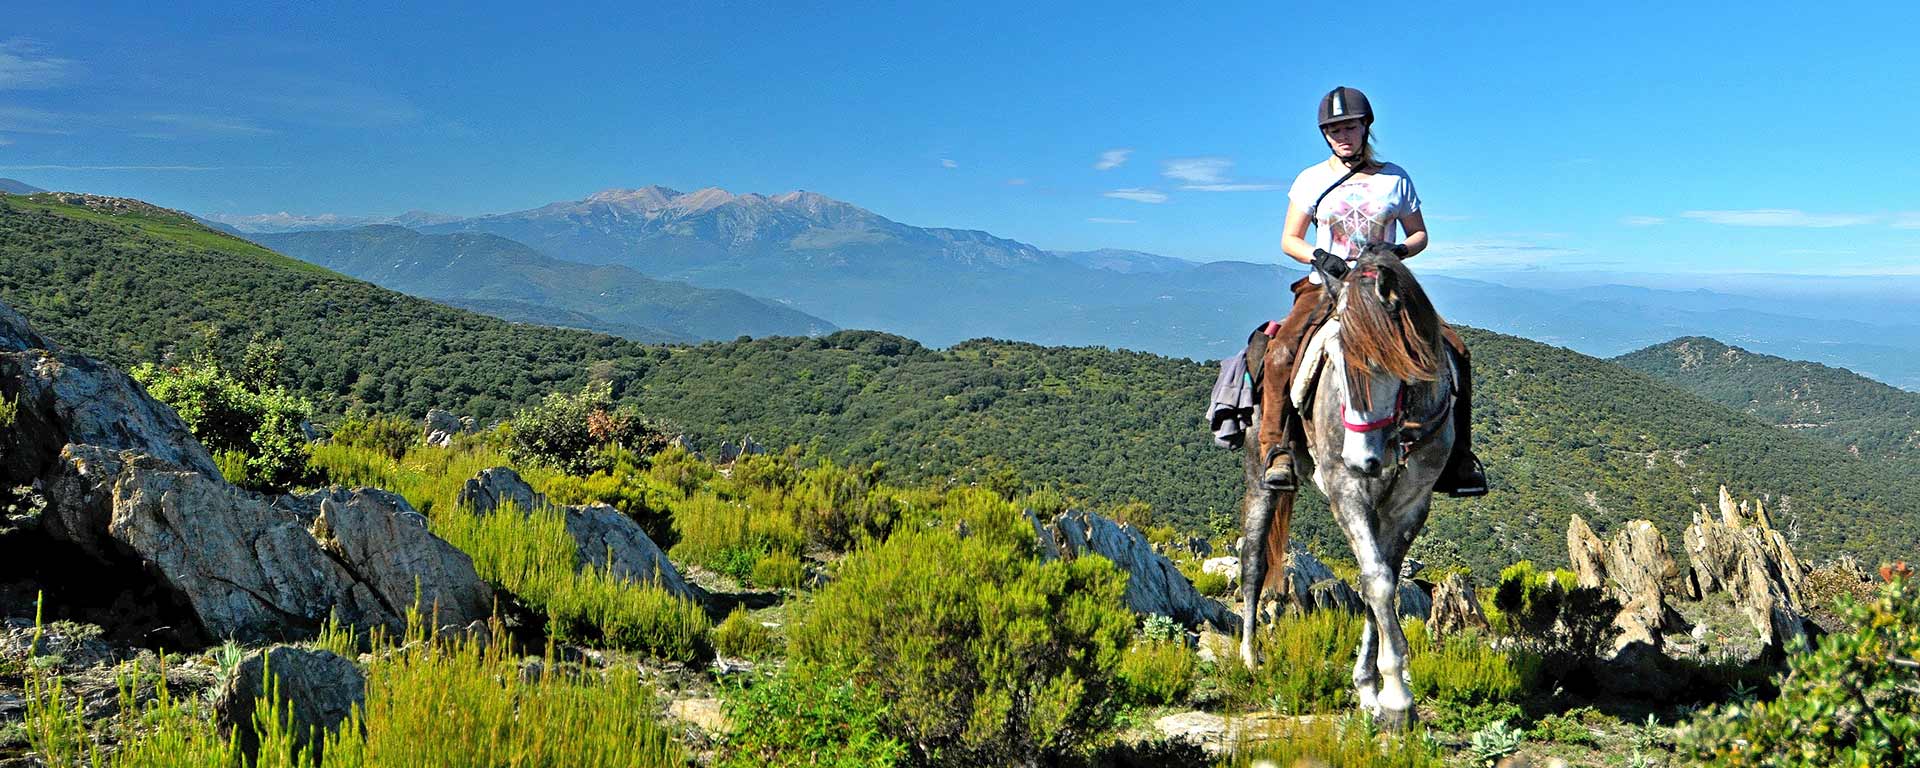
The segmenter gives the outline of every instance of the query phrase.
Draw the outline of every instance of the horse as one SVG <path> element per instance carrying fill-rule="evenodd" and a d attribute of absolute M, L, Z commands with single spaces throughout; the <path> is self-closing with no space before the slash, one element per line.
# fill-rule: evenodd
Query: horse
<path fill-rule="evenodd" d="M 1396 609 L 1398 579 L 1406 553 L 1427 519 L 1433 487 L 1445 467 L 1455 439 L 1452 416 L 1454 371 L 1444 345 L 1441 320 L 1413 275 L 1389 249 L 1369 246 L 1343 280 L 1324 285 L 1333 315 L 1306 346 L 1319 345 L 1326 351 L 1321 372 L 1297 371 L 1291 390 L 1310 393 L 1303 401 L 1308 451 L 1301 470 L 1326 497 L 1359 565 L 1359 592 L 1367 606 L 1366 622 L 1352 676 L 1359 705 L 1387 729 L 1404 729 L 1413 719 L 1406 639 Z M 1266 460 L 1256 440 L 1246 446 L 1242 568 L 1242 660 L 1251 669 L 1256 663 L 1253 638 L 1262 591 L 1281 587 L 1294 493 L 1266 490 L 1259 482 Z"/>

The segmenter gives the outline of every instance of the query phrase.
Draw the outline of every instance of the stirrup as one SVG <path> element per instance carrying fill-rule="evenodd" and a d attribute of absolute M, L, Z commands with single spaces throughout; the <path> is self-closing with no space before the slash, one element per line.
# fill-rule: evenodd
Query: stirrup
<path fill-rule="evenodd" d="M 1477 457 L 1469 454 L 1470 465 L 1465 472 L 1459 473 L 1466 476 L 1447 478 L 1455 483 L 1454 487 L 1445 491 L 1450 498 L 1468 498 L 1488 495 L 1489 489 L 1484 465 Z"/>
<path fill-rule="evenodd" d="M 1298 490 L 1298 483 L 1292 455 L 1282 447 L 1276 447 L 1268 450 L 1266 460 L 1267 466 L 1260 479 L 1260 484 L 1263 489 L 1276 492 L 1292 492 Z M 1274 463 L 1276 458 L 1283 460 L 1278 465 Z"/>

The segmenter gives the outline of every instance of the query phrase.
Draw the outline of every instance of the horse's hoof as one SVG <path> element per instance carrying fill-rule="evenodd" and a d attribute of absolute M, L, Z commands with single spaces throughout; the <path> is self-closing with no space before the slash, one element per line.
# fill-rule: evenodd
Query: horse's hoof
<path fill-rule="evenodd" d="M 1392 733 L 1402 733 L 1407 731 L 1415 719 L 1412 709 L 1396 710 L 1381 708 L 1375 715 L 1376 724 L 1382 731 Z"/>

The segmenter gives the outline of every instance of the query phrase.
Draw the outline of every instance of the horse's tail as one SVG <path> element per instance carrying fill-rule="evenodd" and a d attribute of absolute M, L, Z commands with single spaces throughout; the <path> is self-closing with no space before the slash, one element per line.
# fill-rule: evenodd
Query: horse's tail
<path fill-rule="evenodd" d="M 1286 556 L 1288 551 L 1290 522 L 1297 492 L 1280 493 L 1273 507 L 1272 519 L 1264 542 L 1266 568 L 1261 591 L 1271 595 L 1278 596 L 1286 593 L 1277 590 L 1285 590 L 1290 582 L 1286 575 Z"/>

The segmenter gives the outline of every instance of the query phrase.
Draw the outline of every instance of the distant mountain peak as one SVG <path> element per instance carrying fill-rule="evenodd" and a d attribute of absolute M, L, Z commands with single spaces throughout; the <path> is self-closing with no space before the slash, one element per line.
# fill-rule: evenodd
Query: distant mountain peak
<path fill-rule="evenodd" d="M 611 188 L 594 193 L 584 200 L 588 203 L 602 203 L 640 210 L 652 210 L 665 206 L 672 200 L 683 195 L 679 191 L 658 185 L 650 185 L 638 188 Z"/>

